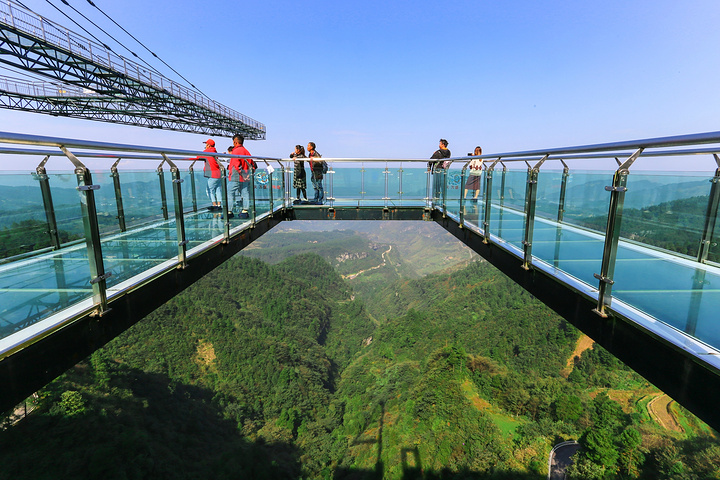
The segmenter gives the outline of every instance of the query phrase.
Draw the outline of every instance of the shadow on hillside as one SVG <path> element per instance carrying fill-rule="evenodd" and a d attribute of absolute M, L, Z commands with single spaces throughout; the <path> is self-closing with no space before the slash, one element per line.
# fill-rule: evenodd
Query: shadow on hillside
<path fill-rule="evenodd" d="M 523 472 L 481 473 L 469 471 L 454 472 L 446 469 L 437 472 L 424 470 L 420 450 L 416 447 L 401 449 L 401 471 L 400 476 L 393 475 L 390 477 L 402 480 L 459 480 L 463 479 L 494 480 L 543 480 L 546 476 L 535 474 L 530 474 Z M 384 419 L 386 410 L 384 402 L 380 402 L 381 411 L 378 422 L 378 432 L 376 438 L 356 438 L 352 445 L 364 443 L 377 445 L 376 464 L 374 470 L 365 470 L 339 467 L 335 471 L 333 480 L 381 480 L 385 478 L 385 466 L 382 460 Z"/>
<path fill-rule="evenodd" d="M 401 480 L 542 480 L 546 479 L 546 475 L 534 474 L 523 472 L 506 472 L 484 473 L 465 471 L 455 472 L 445 469 L 438 471 L 422 471 L 422 469 L 414 467 L 407 467 L 403 464 L 403 469 L 400 477 L 392 477 Z M 335 471 L 334 480 L 381 480 L 385 477 L 376 470 L 364 470 L 348 468 L 340 468 Z"/>
<path fill-rule="evenodd" d="M 85 411 L 71 416 L 54 406 L 50 412 L 31 415 L 13 428 L 0 433 L 0 479 L 55 479 L 62 478 L 85 479 L 264 479 L 297 478 L 301 475 L 298 449 L 286 443 L 249 442 L 242 438 L 234 422 L 221 418 L 212 402 L 212 394 L 209 390 L 172 382 L 164 375 L 131 370 L 126 372 L 119 378 L 114 376 L 106 392 L 81 388 L 81 382 L 64 382 L 59 386 L 65 391 L 73 387 L 80 391 L 85 402 Z"/>

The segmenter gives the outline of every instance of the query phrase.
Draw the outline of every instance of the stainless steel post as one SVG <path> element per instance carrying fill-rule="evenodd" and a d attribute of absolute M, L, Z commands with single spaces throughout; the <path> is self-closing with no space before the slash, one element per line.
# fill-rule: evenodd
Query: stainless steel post
<path fill-rule="evenodd" d="M 222 204 L 222 218 L 224 219 L 223 226 L 223 234 L 224 238 L 223 243 L 228 243 L 230 236 L 229 230 L 230 226 L 229 211 L 231 211 L 231 207 L 228 203 L 227 171 L 223 165 L 220 162 L 219 164 L 221 172 L 221 186 Z"/>
<path fill-rule="evenodd" d="M 526 189 L 525 212 L 526 216 L 525 221 L 523 248 L 524 254 L 522 268 L 529 270 L 532 260 L 532 246 L 534 227 L 534 219 L 535 215 L 538 177 L 540 168 L 549 155 L 545 155 L 536 165 L 528 170 L 528 179 Z"/>
<path fill-rule="evenodd" d="M 715 172 L 714 177 L 710 180 L 711 186 L 705 217 L 704 227 L 697 257 L 697 261 L 701 263 L 706 263 L 712 242 L 718 213 L 718 207 L 720 203 L 720 158 L 717 154 L 713 154 L 718 167 Z"/>
<path fill-rule="evenodd" d="M 564 216 L 566 191 L 567 183 L 569 176 L 569 168 L 561 158 L 561 161 L 564 167 L 562 175 L 557 217 L 556 234 L 554 256 L 554 265 L 557 269 L 559 266 L 560 247 L 562 238 L 562 223 Z"/>
<path fill-rule="evenodd" d="M 383 205 L 385 209 L 387 209 L 389 205 L 389 179 L 390 173 L 388 169 L 388 165 L 386 161 L 385 165 L 385 169 L 383 173 L 384 177 L 384 188 Z"/>
<path fill-rule="evenodd" d="M 484 198 L 485 206 L 485 211 L 483 225 L 483 243 L 489 243 L 491 214 L 492 192 L 493 175 L 496 164 L 501 161 L 498 157 L 486 170 L 485 200 Z"/>
<path fill-rule="evenodd" d="M 464 216 L 465 196 L 464 191 L 466 171 L 469 164 L 469 160 L 462 168 L 461 173 L 461 180 L 459 188 L 460 201 L 459 206 L 459 223 L 462 228 L 464 225 Z"/>
<path fill-rule="evenodd" d="M 191 189 L 191 196 L 192 208 L 193 212 L 198 212 L 197 205 L 196 188 L 196 184 L 194 174 L 194 165 L 196 161 L 194 161 L 189 165 L 188 171 L 190 179 Z"/>
<path fill-rule="evenodd" d="M 172 184 L 175 208 L 175 219 L 177 235 L 178 249 L 178 261 L 180 269 L 187 267 L 187 246 L 188 242 L 186 238 L 186 234 L 184 224 L 184 216 L 182 198 L 182 192 L 181 185 L 183 181 L 180 176 L 180 169 L 163 153 L 163 157 L 170 167 L 172 176 Z"/>
<path fill-rule="evenodd" d="M 36 177 L 39 182 L 42 196 L 50 242 L 54 250 L 60 249 L 61 244 L 54 207 L 49 181 L 49 177 L 46 172 L 45 165 L 49 158 L 49 154 L 43 160 L 36 169 Z"/>
<path fill-rule="evenodd" d="M 562 160 L 561 161 L 564 167 L 562 176 L 558 208 L 557 221 L 560 224 L 563 220 L 565 208 L 565 203 L 567 183 L 569 176 L 569 168 L 567 164 Z"/>
<path fill-rule="evenodd" d="M 119 226 L 121 232 L 125 232 L 127 230 L 126 225 L 123 202 L 122 197 L 121 185 L 119 176 L 119 172 L 117 166 L 121 160 L 119 157 L 116 162 L 111 166 L 111 175 L 110 175 L 113 180 L 114 190 L 116 202 L 116 207 L 118 214 L 117 218 Z"/>
<path fill-rule="evenodd" d="M 595 273 L 594 277 L 599 280 L 597 308 L 592 311 L 603 317 L 607 317 L 606 308 L 611 305 L 611 292 L 614 282 L 613 278 L 621 226 L 624 197 L 627 190 L 627 178 L 629 174 L 629 168 L 642 152 L 644 148 L 640 148 L 634 153 L 618 168 L 613 177 L 613 186 L 606 186 L 605 190 L 611 192 L 602 261 L 600 274 Z"/>
<path fill-rule="evenodd" d="M 96 307 L 95 315 L 101 316 L 109 310 L 107 300 L 107 289 L 106 280 L 111 276 L 109 272 L 105 274 L 101 241 L 98 223 L 94 191 L 101 187 L 93 184 L 91 172 L 66 148 L 62 146 L 60 148 L 73 164 L 78 183 L 77 189 L 80 193 L 81 206 L 86 244 L 90 271 L 90 277 L 89 282 L 92 286 L 93 296 L 93 303 Z"/>
<path fill-rule="evenodd" d="M 161 207 L 163 218 L 168 221 L 169 218 L 167 204 L 167 198 L 165 185 L 164 178 L 164 172 L 162 166 L 164 162 L 160 162 L 162 163 L 157 167 L 157 172 L 159 180 L 161 199 Z"/>

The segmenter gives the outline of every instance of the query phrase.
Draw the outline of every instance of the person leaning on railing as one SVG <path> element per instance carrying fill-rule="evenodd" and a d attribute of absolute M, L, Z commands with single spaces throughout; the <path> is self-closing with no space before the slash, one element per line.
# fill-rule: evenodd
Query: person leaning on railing
<path fill-rule="evenodd" d="M 448 147 L 448 141 L 445 139 L 440 139 L 439 144 L 439 149 L 432 154 L 431 159 L 428 163 L 428 171 L 432 173 L 438 173 L 434 176 L 433 187 L 433 197 L 438 198 L 440 195 L 443 179 L 441 174 L 445 167 L 445 162 L 440 160 L 451 157 L 451 153 Z"/>
<path fill-rule="evenodd" d="M 242 200 L 242 210 L 240 214 L 240 218 L 249 218 L 248 210 L 251 200 L 250 195 L 250 191 L 253 172 L 257 167 L 254 161 L 249 158 L 231 158 L 229 164 L 229 176 L 231 200 L 227 214 L 229 219 L 233 217 L 232 207 L 234 207 L 237 196 L 240 196 Z M 250 156 L 250 152 L 243 146 L 244 138 L 240 133 L 233 136 L 233 147 L 232 154 Z"/>
<path fill-rule="evenodd" d="M 480 190 L 480 182 L 482 173 L 483 163 L 483 159 L 473 159 L 468 166 L 468 175 L 463 196 L 466 197 L 469 189 L 474 191 L 473 197 L 473 201 L 477 201 Z M 478 145 L 471 156 L 478 156 L 482 155 L 482 148 Z"/>
<path fill-rule="evenodd" d="M 212 156 L 208 156 L 206 157 L 198 157 L 199 159 L 203 159 L 205 161 L 204 170 L 204 176 L 208 179 L 207 182 L 206 192 L 212 204 L 208 209 L 210 211 L 219 211 L 222 209 L 221 202 L 221 196 L 222 188 L 220 167 L 216 157 Z M 214 140 L 210 139 L 204 142 L 206 146 L 204 152 L 208 152 L 217 153 Z"/>
<path fill-rule="evenodd" d="M 308 156 L 310 160 L 311 174 L 311 180 L 315 191 L 314 194 L 314 204 L 323 204 L 324 200 L 324 192 L 322 180 L 323 180 L 323 174 L 327 172 L 327 162 L 320 160 L 321 156 L 316 150 L 316 146 L 314 142 L 308 142 Z"/>

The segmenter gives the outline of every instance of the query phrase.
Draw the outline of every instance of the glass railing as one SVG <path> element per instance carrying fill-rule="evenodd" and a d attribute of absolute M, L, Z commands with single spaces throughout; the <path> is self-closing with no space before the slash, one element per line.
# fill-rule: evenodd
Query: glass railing
<path fill-rule="evenodd" d="M 485 163 L 482 174 L 472 179 L 466 167 L 471 157 L 455 158 L 447 169 L 429 173 L 426 160 L 325 158 L 329 167 L 323 178 L 324 202 L 296 202 L 291 160 L 255 158 L 258 168 L 247 184 L 249 205 L 231 195 L 232 186 L 223 175 L 223 207 L 218 211 L 211 210 L 201 161 L 189 162 L 190 152 L 55 139 L 32 140 L 31 145 L 62 145 L 72 150 L 93 149 L 112 150 L 113 154 L 76 153 L 78 159 L 115 156 L 124 158 L 115 168 L 92 168 L 91 181 L 76 172 L 14 173 L 0 175 L 0 254 L 0 340 L 63 309 L 88 300 L 100 310 L 106 307 L 103 298 L 123 289 L 127 281 L 177 265 L 282 209 L 416 208 L 425 213 L 432 210 L 459 223 L 518 258 L 523 267 L 541 270 L 596 302 L 599 315 L 618 310 L 657 330 L 659 325 L 706 348 L 720 351 L 720 289 L 720 256 L 716 226 L 720 200 L 720 162 L 713 149 L 679 150 L 686 146 L 720 141 L 720 133 L 661 140 L 482 157 Z M 719 170 L 690 173 L 648 172 L 630 167 L 650 158 L 669 156 L 716 160 Z M 629 158 L 617 171 L 589 169 L 597 158 Z M 37 151 L 22 158 L 39 162 L 58 151 Z M 306 162 L 307 195 L 312 200 L 314 192 L 310 169 Z M 631 155 L 636 148 L 645 148 L 641 155 Z M 229 156 L 218 154 L 222 162 Z"/>

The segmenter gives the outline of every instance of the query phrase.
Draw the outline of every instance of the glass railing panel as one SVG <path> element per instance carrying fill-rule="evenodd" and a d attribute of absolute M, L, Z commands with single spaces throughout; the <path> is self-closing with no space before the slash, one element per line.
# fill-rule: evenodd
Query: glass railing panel
<path fill-rule="evenodd" d="M 183 210 L 186 212 L 184 216 L 185 237 L 188 242 L 187 248 L 191 249 L 223 233 L 221 211 L 209 211 L 208 208 L 211 204 L 208 191 L 208 179 L 204 175 L 202 168 L 195 170 L 191 174 L 188 170 L 181 171 L 181 178 L 185 181 L 181 184 L 183 195 Z M 194 178 L 197 204 L 197 212 L 192 211 L 192 189 L 191 178 Z M 175 226 L 173 221 L 170 225 Z"/>
<path fill-rule="evenodd" d="M 272 164 L 274 170 L 271 174 L 273 189 L 272 191 L 273 195 L 273 210 L 282 207 L 284 203 L 284 188 L 283 181 L 284 175 L 282 170 L 278 164 Z"/>
<path fill-rule="evenodd" d="M 485 214 L 485 199 L 486 177 L 486 172 L 482 171 L 480 175 L 469 175 L 469 168 L 466 172 L 466 180 L 463 186 L 463 194 L 464 198 L 463 209 L 463 219 L 465 223 L 474 226 L 482 231 Z"/>
<path fill-rule="evenodd" d="M 126 224 L 128 228 L 150 222 L 154 222 L 163 219 L 162 212 L 162 206 L 158 179 L 158 175 L 156 171 L 124 171 L 120 170 L 119 175 Z M 172 195 L 171 189 L 169 194 Z"/>
<path fill-rule="evenodd" d="M 70 241 L 84 238 L 84 227 L 82 217 L 80 192 L 77 190 L 78 184 L 77 175 L 73 174 L 57 174 L 53 173 L 48 175 L 51 189 L 55 215 L 59 232 L 65 232 Z M 99 178 L 96 180 L 93 175 L 93 181 L 103 180 Z"/>
<path fill-rule="evenodd" d="M 193 195 L 192 186 L 194 181 L 198 205 L 198 209 L 205 208 L 210 204 L 206 192 L 207 182 L 202 174 L 202 170 L 190 172 L 185 168 L 180 168 L 180 177 L 183 181 L 181 185 L 183 212 L 192 212 L 193 208 Z"/>
<path fill-rule="evenodd" d="M 593 171 L 574 171 L 570 170 L 567 182 L 563 222 L 591 229 L 604 235 L 607 225 L 607 216 L 610 197 L 610 193 L 605 190 L 606 186 L 612 185 L 613 172 Z"/>
<path fill-rule="evenodd" d="M 490 228 L 490 234 L 495 235 L 520 248 L 524 239 L 525 217 L 524 209 L 525 205 L 525 187 L 527 179 L 527 170 L 508 170 L 494 172 L 493 181 L 493 189 L 491 203 Z"/>
<path fill-rule="evenodd" d="M 604 186 L 612 183 L 612 173 L 600 172 L 571 172 L 567 181 L 563 221 L 559 226 L 556 222 L 562 172 L 539 172 L 546 175 L 539 179 L 538 184 L 545 183 L 543 196 L 548 199 L 536 205 L 536 215 L 533 232 L 532 251 L 533 256 L 590 285 L 598 285 L 593 275 L 599 272 L 602 261 L 609 195 Z M 556 194 L 558 200 L 552 200 Z M 539 188 L 538 197 L 542 195 Z M 539 209 L 543 215 L 537 214 Z"/>
<path fill-rule="evenodd" d="M 462 174 L 463 162 L 453 162 L 446 171 L 446 191 L 445 205 L 448 213 L 456 217 L 459 217 L 460 209 L 460 199 L 463 192 L 464 183 L 463 181 Z"/>
<path fill-rule="evenodd" d="M 652 174 L 643 172 L 631 172 L 628 178 L 620 233 L 622 237 L 696 258 L 703 232 L 711 184 L 712 175 L 673 173 Z"/>
<path fill-rule="evenodd" d="M 708 255 L 707 260 L 720 265 L 720 208 L 717 214 L 715 220 L 715 227 L 713 232 L 709 239 L 710 242 L 708 251 Z"/>
<path fill-rule="evenodd" d="M 543 218 L 553 220 L 557 219 L 560 196 L 560 192 L 562 183 L 562 171 L 544 170 L 540 170 L 538 174 L 536 201 L 535 216 Z"/>
<path fill-rule="evenodd" d="M 401 194 L 400 195 L 402 181 L 401 176 L 403 172 L 400 164 L 393 162 L 387 164 L 388 196 L 387 204 L 390 206 L 403 206 Z"/>
<path fill-rule="evenodd" d="M 360 205 L 365 206 L 384 206 L 385 202 L 384 198 L 386 193 L 386 179 L 389 182 L 384 164 L 378 163 L 364 164 L 364 181 L 362 195 L 362 200 Z M 388 195 L 390 186 L 388 182 Z"/>
<path fill-rule="evenodd" d="M 270 176 L 268 173 L 264 164 L 260 162 L 259 167 L 255 172 L 254 177 L 255 207 L 256 216 L 259 216 L 270 211 Z"/>
<path fill-rule="evenodd" d="M 427 194 L 428 179 L 429 175 L 424 165 L 420 166 L 407 163 L 399 165 L 397 169 L 398 181 L 396 190 L 390 190 L 392 196 L 395 191 L 397 192 L 397 197 L 401 205 L 425 205 Z"/>
<path fill-rule="evenodd" d="M 116 199 L 113 179 L 110 172 L 92 172 L 93 183 L 101 187 L 93 191 L 96 206 L 98 221 L 98 225 L 101 235 L 119 232 L 120 228 L 118 217 L 117 203 Z"/>
<path fill-rule="evenodd" d="M 337 206 L 359 205 L 363 197 L 364 188 L 363 185 L 365 172 L 365 168 L 361 165 L 345 164 L 347 165 L 333 165 L 332 184 L 332 194 L 334 198 L 334 204 Z M 314 190 L 308 174 L 308 196 L 311 201 L 314 195 Z M 328 183 L 324 180 L 324 184 Z"/>
<path fill-rule="evenodd" d="M 39 182 L 34 176 L 28 173 L 3 173 L 0 177 L 0 259 L 35 251 L 51 246 L 52 243 L 48 228 Z M 69 241 L 69 233 L 64 231 L 60 233 L 61 241 L 65 242 Z"/>
<path fill-rule="evenodd" d="M 165 186 L 166 199 L 167 203 L 167 208 L 168 218 L 173 218 L 175 215 L 175 200 L 173 188 L 173 175 L 169 168 L 166 168 L 161 177 L 158 173 L 158 178 L 162 178 Z M 159 186 L 158 191 L 159 193 Z"/>
<path fill-rule="evenodd" d="M 516 170 L 508 169 L 505 174 L 504 190 L 503 194 L 504 198 L 504 208 L 513 209 L 521 212 L 525 212 L 525 200 L 527 184 L 527 170 Z"/>

